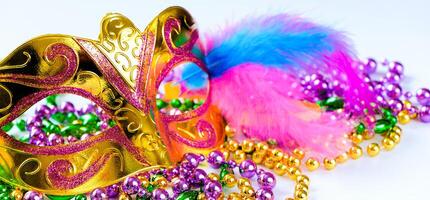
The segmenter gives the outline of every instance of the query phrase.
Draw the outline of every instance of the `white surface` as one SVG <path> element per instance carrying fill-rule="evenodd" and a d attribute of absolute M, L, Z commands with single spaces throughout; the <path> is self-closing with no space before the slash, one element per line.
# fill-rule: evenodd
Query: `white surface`
<path fill-rule="evenodd" d="M 297 0 L 271 1 L 252 1 L 248 0 L 210 1 L 122 1 L 114 0 L 92 1 L 84 0 L 66 1 L 51 0 L 49 1 L 4 1 L 0 4 L 1 44 L 0 57 L 4 57 L 16 47 L 30 38 L 47 33 L 61 33 L 96 38 L 99 31 L 99 21 L 106 12 L 121 12 L 130 18 L 142 29 L 159 12 L 170 5 L 180 5 L 186 8 L 192 13 L 202 32 L 222 26 L 227 22 L 258 13 L 270 13 L 285 12 L 301 14 L 316 21 L 348 32 L 356 45 L 358 54 L 363 57 L 374 56 L 380 59 L 387 58 L 401 60 L 406 67 L 407 88 L 430 87 L 428 59 L 428 49 L 430 45 L 430 22 L 429 1 L 421 0 L 402 1 L 398 0 L 365 0 L 352 2 L 339 0 L 301 1 Z M 310 200 L 365 200 L 398 199 L 417 200 L 428 199 L 430 155 L 430 124 L 415 123 L 404 128 L 403 141 L 391 153 L 383 153 L 375 158 L 364 158 L 357 161 L 351 161 L 329 172 L 321 170 L 309 174 L 311 181 Z M 293 189 L 292 181 L 281 179 L 275 192 L 279 194 L 276 199 L 284 199 L 286 195 L 291 196 Z"/>

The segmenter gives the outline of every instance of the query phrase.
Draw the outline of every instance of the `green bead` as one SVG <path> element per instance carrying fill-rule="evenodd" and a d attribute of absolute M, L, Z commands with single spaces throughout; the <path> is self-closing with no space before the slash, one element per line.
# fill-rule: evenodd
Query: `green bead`
<path fill-rule="evenodd" d="M 48 128 L 52 123 L 52 122 L 44 118 L 42 121 L 42 123 L 43 127 L 44 127 Z"/>
<path fill-rule="evenodd" d="M 60 112 L 56 112 L 55 114 L 51 115 L 51 118 L 58 122 L 59 123 L 63 123 L 65 121 L 66 117 L 66 115 L 64 113 Z"/>
<path fill-rule="evenodd" d="M 356 133 L 358 134 L 362 134 L 365 130 L 366 128 L 364 124 L 363 123 L 359 123 L 361 124 L 357 125 L 356 129 Z"/>
<path fill-rule="evenodd" d="M 393 116 L 388 116 L 386 119 L 390 122 L 391 128 L 395 126 L 397 123 L 397 118 L 396 117 L 392 115 Z"/>
<path fill-rule="evenodd" d="M 184 105 L 185 105 L 187 109 L 189 109 L 193 108 L 194 104 L 194 102 L 193 101 L 189 99 L 185 99 L 184 101 Z"/>
<path fill-rule="evenodd" d="M 229 170 L 228 171 L 228 166 L 227 164 L 223 164 L 220 169 L 221 169 L 220 172 L 219 177 L 220 175 L 220 180 L 224 180 L 223 179 L 227 174 L 231 174 L 233 172 Z M 225 183 L 222 181 L 223 182 L 221 182 L 224 187 Z"/>
<path fill-rule="evenodd" d="M 58 125 L 52 124 L 48 127 L 47 126 L 49 133 L 61 133 L 61 129 Z"/>
<path fill-rule="evenodd" d="M 6 132 L 10 131 L 13 127 L 15 125 L 11 122 L 7 124 L 2 127 L 2 130 Z"/>
<path fill-rule="evenodd" d="M 147 191 L 151 193 L 152 192 L 157 188 L 155 185 L 149 184 L 147 188 Z"/>
<path fill-rule="evenodd" d="M 1 184 L 0 187 L 0 193 L 6 193 L 10 192 L 10 187 L 6 184 Z"/>
<path fill-rule="evenodd" d="M 74 113 L 70 112 L 66 114 L 66 120 L 68 123 L 72 123 L 74 121 L 78 119 L 78 118 Z"/>
<path fill-rule="evenodd" d="M 391 116 L 393 116 L 393 115 L 390 109 L 388 109 L 382 108 L 381 111 L 383 118 L 385 119 Z"/>
<path fill-rule="evenodd" d="M 16 123 L 17 128 L 21 131 L 25 131 L 26 129 L 26 122 L 25 121 L 21 119 L 18 123 Z"/>
<path fill-rule="evenodd" d="M 189 190 L 191 191 L 186 191 L 181 193 L 176 199 L 177 200 L 197 200 L 197 198 L 199 194 L 199 192 L 197 191 Z"/>
<path fill-rule="evenodd" d="M 12 200 L 12 198 L 11 198 L 9 193 L 11 193 L 9 192 L 7 193 L 0 193 L 0 200 Z"/>
<path fill-rule="evenodd" d="M 157 99 L 156 101 L 156 105 L 158 109 L 161 109 L 167 107 L 165 106 L 169 106 L 167 105 L 169 104 L 164 101 L 160 99 Z"/>
<path fill-rule="evenodd" d="M 170 103 L 173 108 L 179 108 L 182 104 L 180 100 L 178 99 L 172 99 Z"/>
<path fill-rule="evenodd" d="M 327 99 L 323 102 L 323 105 L 327 107 L 327 110 L 335 110 L 340 109 L 344 107 L 344 103 L 343 99 L 336 97 L 331 97 Z"/>
<path fill-rule="evenodd" d="M 109 128 L 110 127 L 112 127 L 116 125 L 116 122 L 115 121 L 111 119 L 111 120 L 108 121 Z"/>
<path fill-rule="evenodd" d="M 20 142 L 24 143 L 28 143 L 30 138 L 29 135 L 26 135 L 18 139 Z"/>
<path fill-rule="evenodd" d="M 71 200 L 75 198 L 75 196 L 61 196 L 49 195 L 45 195 L 51 200 Z"/>
<path fill-rule="evenodd" d="M 86 200 L 87 198 L 84 194 L 81 194 L 77 195 L 75 197 L 74 196 L 72 200 Z"/>
<path fill-rule="evenodd" d="M 200 105 L 196 104 L 195 104 L 192 109 L 194 110 L 200 107 Z"/>
<path fill-rule="evenodd" d="M 178 109 L 183 112 L 188 110 L 188 108 L 184 105 L 186 104 L 182 104 Z"/>
<path fill-rule="evenodd" d="M 80 129 L 80 132 L 84 134 L 87 133 L 91 133 L 91 129 L 89 127 L 85 126 L 80 126 L 79 131 Z"/>
<path fill-rule="evenodd" d="M 47 104 L 55 106 L 57 106 L 56 99 L 57 99 L 57 95 L 52 95 L 50 96 L 49 96 L 46 98 Z"/>
<path fill-rule="evenodd" d="M 97 115 L 90 113 L 82 115 L 79 119 L 82 121 L 83 125 L 91 124 L 95 124 L 99 121 L 100 121 Z"/>
<path fill-rule="evenodd" d="M 63 136 L 67 136 L 71 135 L 75 136 L 79 136 L 81 135 L 80 126 L 78 125 L 69 125 L 67 126 L 66 126 L 61 129 L 61 133 L 59 133 Z"/>
<path fill-rule="evenodd" d="M 391 122 L 386 119 L 380 119 L 376 121 L 374 129 L 374 132 L 378 134 L 383 134 L 390 130 L 391 128 Z"/>

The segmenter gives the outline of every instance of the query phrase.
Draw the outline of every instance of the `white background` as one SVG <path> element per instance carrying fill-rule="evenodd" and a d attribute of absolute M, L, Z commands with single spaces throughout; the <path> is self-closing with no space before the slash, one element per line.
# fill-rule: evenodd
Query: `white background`
<path fill-rule="evenodd" d="M 249 0 L 231 1 L 128 1 L 110 0 L 96 1 L 82 0 L 68 1 L 51 0 L 47 1 L 3 1 L 0 5 L 0 57 L 4 57 L 16 47 L 30 38 L 47 33 L 63 33 L 96 39 L 99 31 L 99 22 L 106 12 L 120 12 L 131 18 L 142 30 L 158 12 L 171 5 L 181 5 L 191 12 L 199 26 L 201 33 L 221 27 L 225 24 L 250 15 L 285 12 L 299 14 L 318 22 L 347 32 L 354 42 L 358 53 L 361 57 L 373 56 L 379 59 L 394 59 L 402 61 L 406 67 L 406 88 L 415 90 L 420 87 L 430 87 L 430 72 L 428 64 L 430 40 L 430 2 L 423 0 L 363 0 L 359 1 L 331 0 L 291 0 L 253 1 Z M 391 199 L 416 200 L 429 199 L 430 163 L 430 124 L 413 123 L 405 128 L 402 142 L 391 152 L 382 154 L 374 159 L 366 157 L 356 161 L 351 161 L 329 172 L 322 170 L 308 174 L 311 179 L 310 200 L 374 200 Z M 280 179 L 276 191 L 277 199 L 285 199 L 286 195 L 291 196 L 293 189 L 292 183 L 287 179 Z"/>

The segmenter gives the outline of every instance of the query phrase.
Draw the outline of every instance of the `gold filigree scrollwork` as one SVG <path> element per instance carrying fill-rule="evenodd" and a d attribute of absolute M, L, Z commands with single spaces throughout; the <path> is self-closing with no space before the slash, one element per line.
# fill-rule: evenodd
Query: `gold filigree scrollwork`
<path fill-rule="evenodd" d="M 11 91 L 7 88 L 4 85 L 0 84 L 0 113 L 9 110 L 12 106 L 12 100 L 13 96 Z"/>
<path fill-rule="evenodd" d="M 2 70 L 17 69 L 21 69 L 27 67 L 28 63 L 30 62 L 32 58 L 30 54 L 26 51 L 21 52 L 26 56 L 26 61 L 25 59 L 24 63 L 16 65 L 10 65 L 0 66 L 0 71 Z"/>
<path fill-rule="evenodd" d="M 25 160 L 20 164 L 19 165 L 16 171 L 16 173 L 17 175 L 21 174 L 21 170 L 27 165 L 30 163 L 34 163 L 36 164 L 36 168 L 32 171 L 25 171 L 24 174 L 27 175 L 34 175 L 38 173 L 40 171 L 41 167 L 41 161 L 39 159 L 35 158 L 31 157 L 33 158 L 28 158 Z M 18 176 L 20 180 L 20 176 Z"/>

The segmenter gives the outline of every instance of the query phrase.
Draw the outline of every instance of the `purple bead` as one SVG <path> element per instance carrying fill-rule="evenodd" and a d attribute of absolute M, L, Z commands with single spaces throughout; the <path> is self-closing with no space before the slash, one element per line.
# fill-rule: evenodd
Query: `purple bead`
<path fill-rule="evenodd" d="M 43 105 L 41 106 L 36 109 L 36 113 L 41 116 L 47 116 L 51 114 L 50 109 L 47 105 Z"/>
<path fill-rule="evenodd" d="M 265 172 L 259 175 L 258 176 L 257 180 L 261 188 L 266 189 L 271 189 L 275 187 L 276 183 L 276 179 L 274 175 L 272 173 L 268 172 Z"/>
<path fill-rule="evenodd" d="M 192 175 L 190 181 L 193 185 L 193 186 L 197 186 L 196 187 L 204 183 L 207 178 L 207 174 L 204 170 L 200 169 L 196 169 Z"/>
<path fill-rule="evenodd" d="M 397 98 L 401 97 L 402 93 L 402 88 L 397 84 L 389 83 L 389 84 L 385 86 L 385 91 L 387 96 L 393 99 L 397 99 Z"/>
<path fill-rule="evenodd" d="M 124 181 L 122 185 L 122 190 L 129 195 L 131 195 L 136 194 L 139 190 L 141 184 L 140 180 L 135 177 L 127 177 Z"/>
<path fill-rule="evenodd" d="M 222 185 L 217 181 L 210 180 L 206 182 L 203 189 L 204 192 L 206 197 L 209 198 L 213 198 L 217 199 L 222 193 Z"/>
<path fill-rule="evenodd" d="M 228 168 L 233 169 L 237 167 L 237 163 L 233 160 L 230 160 L 227 162 Z"/>
<path fill-rule="evenodd" d="M 196 154 L 192 153 L 188 153 L 184 155 L 184 159 L 188 161 L 188 163 L 189 163 L 194 167 L 198 167 L 199 163 L 200 165 L 199 156 Z"/>
<path fill-rule="evenodd" d="M 23 199 L 26 200 L 43 200 L 43 195 L 40 193 L 33 191 L 28 191 L 24 194 Z"/>
<path fill-rule="evenodd" d="M 94 104 L 89 104 L 85 105 L 81 110 L 82 115 L 83 114 L 90 113 L 94 113 L 96 110 L 96 108 Z"/>
<path fill-rule="evenodd" d="M 33 129 L 32 127 L 30 131 L 29 129 L 29 133 L 30 137 L 36 136 L 37 137 L 39 136 L 37 135 L 43 134 L 45 137 L 46 139 L 46 136 L 44 132 L 38 127 L 33 127 Z"/>
<path fill-rule="evenodd" d="M 109 198 L 114 198 L 118 196 L 119 194 L 119 189 L 120 189 L 119 185 L 115 184 L 112 185 L 107 187 L 106 189 L 106 193 Z"/>
<path fill-rule="evenodd" d="M 73 104 L 70 102 L 66 102 L 62 104 L 60 108 L 61 111 L 66 112 L 75 112 L 75 108 Z"/>
<path fill-rule="evenodd" d="M 98 189 L 93 190 L 90 195 L 91 200 L 103 200 L 107 199 L 107 196 L 105 190 L 103 189 L 98 188 Z"/>
<path fill-rule="evenodd" d="M 168 200 L 169 198 L 169 194 L 166 190 L 158 188 L 159 189 L 155 189 L 152 194 L 152 198 L 150 199 L 157 200 Z"/>
<path fill-rule="evenodd" d="M 67 137 L 67 142 L 70 143 L 76 142 L 79 140 L 75 137 L 70 135 L 70 136 Z"/>
<path fill-rule="evenodd" d="M 191 189 L 191 187 L 189 183 L 184 179 L 178 179 L 180 180 L 176 182 L 173 186 L 173 191 L 175 194 L 179 194 L 190 189 Z"/>
<path fill-rule="evenodd" d="M 400 82 L 401 78 L 401 76 L 399 74 L 391 72 L 390 72 L 388 73 L 387 73 L 385 78 L 387 82 L 393 83 L 397 83 Z"/>
<path fill-rule="evenodd" d="M 422 88 L 417 91 L 416 96 L 417 100 L 421 105 L 428 106 L 430 105 L 430 90 L 426 88 Z"/>
<path fill-rule="evenodd" d="M 411 99 L 413 95 L 412 92 L 408 91 L 406 92 L 405 92 L 403 96 L 407 99 Z"/>
<path fill-rule="evenodd" d="M 368 73 L 366 74 L 370 74 L 376 72 L 377 68 L 377 64 L 376 60 L 372 58 L 368 58 L 368 59 L 367 63 L 363 65 L 363 72 Z"/>
<path fill-rule="evenodd" d="M 382 82 L 380 81 L 372 81 L 371 84 L 372 85 L 375 92 L 380 92 L 384 91 L 384 87 Z"/>
<path fill-rule="evenodd" d="M 61 136 L 57 134 L 50 134 L 48 137 L 48 144 L 49 146 L 53 146 L 61 144 L 64 144 L 64 138 Z"/>
<path fill-rule="evenodd" d="M 225 160 L 223 153 L 217 150 L 213 151 L 208 155 L 208 162 L 212 167 L 216 169 L 220 168 L 221 164 L 222 164 L 226 161 Z"/>
<path fill-rule="evenodd" d="M 82 141 L 87 139 L 91 137 L 91 135 L 87 133 L 86 133 L 82 135 L 80 139 L 81 141 L 82 139 Z"/>
<path fill-rule="evenodd" d="M 189 178 L 192 174 L 195 168 L 195 167 L 191 165 L 191 164 L 187 162 L 182 162 L 179 168 L 180 176 L 179 174 L 180 178 L 185 178 L 185 179 Z"/>
<path fill-rule="evenodd" d="M 256 195 L 256 200 L 272 200 L 274 199 L 274 195 L 272 191 L 268 189 L 265 189 L 261 188 L 257 190 Z"/>
<path fill-rule="evenodd" d="M 109 128 L 109 126 L 107 122 L 103 121 L 100 125 L 100 130 L 105 130 Z"/>
<path fill-rule="evenodd" d="M 147 189 L 141 187 L 140 189 L 139 187 L 139 190 L 137 194 L 137 197 L 139 197 L 139 199 L 150 199 L 151 195 L 151 193 L 146 190 Z"/>
<path fill-rule="evenodd" d="M 418 114 L 419 110 L 416 106 L 412 106 L 408 108 L 407 109 L 407 110 L 410 115 L 417 114 Z"/>
<path fill-rule="evenodd" d="M 255 175 L 256 175 L 257 166 L 256 165 L 252 160 L 244 160 L 239 166 L 239 171 L 241 175 L 242 176 L 246 178 L 251 178 Z"/>
<path fill-rule="evenodd" d="M 404 66 L 399 62 L 394 62 L 390 64 L 389 69 L 390 72 L 395 73 L 401 75 L 403 74 L 404 70 Z"/>
<path fill-rule="evenodd" d="M 403 110 L 403 104 L 400 100 L 396 99 L 393 99 L 389 101 L 388 104 L 392 111 L 396 114 Z"/>
<path fill-rule="evenodd" d="M 423 106 L 422 108 L 421 106 L 419 113 L 419 117 L 422 122 L 429 123 L 430 121 L 430 106 Z"/>

